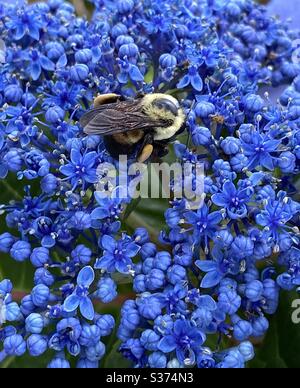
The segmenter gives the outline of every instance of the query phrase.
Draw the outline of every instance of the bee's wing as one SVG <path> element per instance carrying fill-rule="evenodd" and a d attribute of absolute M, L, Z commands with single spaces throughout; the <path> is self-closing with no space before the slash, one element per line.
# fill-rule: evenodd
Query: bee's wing
<path fill-rule="evenodd" d="M 140 103 L 130 101 L 126 101 L 124 102 L 119 102 L 114 104 L 110 104 L 96 108 L 84 114 L 80 121 L 85 133 L 89 135 L 100 135 L 105 136 L 136 130 L 150 131 L 154 128 L 161 125 L 161 123 L 150 119 L 147 115 L 142 112 Z"/>

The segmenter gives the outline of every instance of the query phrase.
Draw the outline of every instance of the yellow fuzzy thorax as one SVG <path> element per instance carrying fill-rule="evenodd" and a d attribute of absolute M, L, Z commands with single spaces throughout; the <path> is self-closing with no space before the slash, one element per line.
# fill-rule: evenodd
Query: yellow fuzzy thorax
<path fill-rule="evenodd" d="M 185 121 L 185 116 L 184 112 L 180 107 L 177 99 L 169 95 L 163 94 L 149 94 L 144 97 L 142 103 L 144 112 L 152 119 L 155 121 L 161 119 L 168 121 L 173 124 L 166 128 L 155 128 L 156 135 L 154 136 L 154 140 L 160 141 L 161 140 L 166 140 L 171 138 L 180 130 L 183 125 Z M 177 117 L 172 112 L 157 108 L 153 103 L 156 99 L 166 98 L 173 102 L 179 108 Z"/>

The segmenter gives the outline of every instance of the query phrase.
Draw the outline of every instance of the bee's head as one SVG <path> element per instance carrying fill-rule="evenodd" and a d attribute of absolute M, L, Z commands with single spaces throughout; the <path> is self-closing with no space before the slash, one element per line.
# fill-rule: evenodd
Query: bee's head
<path fill-rule="evenodd" d="M 166 123 L 166 127 L 171 125 L 180 117 L 184 116 L 184 114 L 177 99 L 169 95 L 163 94 L 151 94 L 144 97 L 142 103 L 145 113 L 149 115 L 152 119 L 157 120 L 163 121 Z"/>

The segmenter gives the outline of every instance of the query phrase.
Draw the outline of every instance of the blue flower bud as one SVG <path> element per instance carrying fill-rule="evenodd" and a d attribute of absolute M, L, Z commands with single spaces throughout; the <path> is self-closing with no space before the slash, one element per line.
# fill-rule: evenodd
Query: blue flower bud
<path fill-rule="evenodd" d="M 242 39 L 248 43 L 257 43 L 258 39 L 256 30 L 253 27 L 245 25 L 241 31 L 241 35 Z"/>
<path fill-rule="evenodd" d="M 153 263 L 153 267 L 160 270 L 165 271 L 169 268 L 172 262 L 172 258 L 169 252 L 163 252 L 165 251 L 157 253 L 157 254 L 154 259 Z"/>
<path fill-rule="evenodd" d="M 134 287 L 134 291 L 138 293 L 142 293 L 146 291 L 147 290 L 145 280 L 146 282 L 146 276 L 142 274 L 140 274 L 134 278 L 134 282 L 133 287 Z"/>
<path fill-rule="evenodd" d="M 32 313 L 26 318 L 25 323 L 26 330 L 28 333 L 35 334 L 40 334 L 42 331 L 44 327 L 44 320 L 42 316 L 40 314 Z"/>
<path fill-rule="evenodd" d="M 58 42 L 50 42 L 46 44 L 45 49 L 47 56 L 50 60 L 58 60 L 65 52 L 64 48 L 62 44 Z"/>
<path fill-rule="evenodd" d="M 254 245 L 253 240 L 252 242 L 251 238 L 240 235 L 234 239 L 234 241 L 231 246 L 232 253 L 238 258 L 241 259 L 252 256 L 253 255 Z"/>
<path fill-rule="evenodd" d="M 143 332 L 140 339 L 142 346 L 146 349 L 150 351 L 156 351 L 158 346 L 159 340 L 160 342 L 161 337 L 152 330 L 148 329 Z"/>
<path fill-rule="evenodd" d="M 155 368 L 162 369 L 166 368 L 167 362 L 167 358 L 163 353 L 159 352 L 154 352 L 156 353 L 152 353 L 148 358 L 148 361 L 150 368 Z"/>
<path fill-rule="evenodd" d="M 139 54 L 139 49 L 137 45 L 133 43 L 129 43 L 129 44 L 122 45 L 119 50 L 119 54 L 120 58 L 128 57 L 129 58 L 136 58 Z"/>
<path fill-rule="evenodd" d="M 52 274 L 45 268 L 38 268 L 35 273 L 34 276 L 34 283 L 35 285 L 39 285 L 42 284 L 48 286 L 46 287 L 51 287 L 54 283 L 55 282 L 55 278 L 53 274 Z"/>
<path fill-rule="evenodd" d="M 182 24 L 179 24 L 175 30 L 175 33 L 179 41 L 180 40 L 186 38 L 189 34 L 189 30 L 187 26 Z"/>
<path fill-rule="evenodd" d="M 264 291 L 264 296 L 269 299 L 277 299 L 278 297 L 279 291 L 278 287 L 273 279 L 267 279 L 263 281 Z"/>
<path fill-rule="evenodd" d="M 46 121 L 52 124 L 55 124 L 59 122 L 59 121 L 63 121 L 63 120 L 65 116 L 65 112 L 61 107 L 57 106 L 49 107 L 45 114 Z"/>
<path fill-rule="evenodd" d="M 21 302 L 21 312 L 26 316 L 33 312 L 34 311 L 36 307 L 33 302 L 31 296 L 32 295 L 28 295 L 24 297 Z"/>
<path fill-rule="evenodd" d="M 6 232 L 0 235 L 0 252 L 7 253 L 10 251 L 15 241 L 15 239 L 10 233 Z"/>
<path fill-rule="evenodd" d="M 14 243 L 10 251 L 10 253 L 13 259 L 19 262 L 22 262 L 26 260 L 30 257 L 31 251 L 31 244 L 25 241 L 16 241 L 18 242 Z"/>
<path fill-rule="evenodd" d="M 244 101 L 245 107 L 249 112 L 254 113 L 261 111 L 264 106 L 264 100 L 258 95 L 252 94 L 248 94 L 250 95 L 246 96 Z"/>
<path fill-rule="evenodd" d="M 233 170 L 238 173 L 243 171 L 247 165 L 248 163 L 248 158 L 243 154 L 239 153 L 231 158 L 230 163 Z"/>
<path fill-rule="evenodd" d="M 6 320 L 10 322 L 17 321 L 23 318 L 19 307 L 17 303 L 13 302 L 10 303 L 6 304 L 4 312 L 5 318 Z"/>
<path fill-rule="evenodd" d="M 300 106 L 298 105 L 293 105 L 295 106 L 291 106 L 288 113 L 288 118 L 291 120 L 295 120 L 299 118 L 300 118 Z"/>
<path fill-rule="evenodd" d="M 101 335 L 101 329 L 96 325 L 83 325 L 81 333 L 79 340 L 80 345 L 88 347 L 90 346 L 94 346 L 100 341 Z"/>
<path fill-rule="evenodd" d="M 57 189 L 58 185 L 58 179 L 52 174 L 48 174 L 42 178 L 41 183 L 41 187 L 42 191 L 46 194 L 54 194 Z"/>
<path fill-rule="evenodd" d="M 71 226 L 76 229 L 81 230 L 89 229 L 91 226 L 91 218 L 90 214 L 86 213 L 82 211 L 77 211 L 74 215 L 70 221 L 70 226 Z"/>
<path fill-rule="evenodd" d="M 79 245 L 72 251 L 71 256 L 72 258 L 75 262 L 80 263 L 85 266 L 86 265 L 90 263 L 92 256 L 92 251 L 84 245 Z"/>
<path fill-rule="evenodd" d="M 299 63 L 293 63 L 293 61 L 288 61 L 290 62 L 285 62 L 281 67 L 281 71 L 283 74 L 284 75 L 289 78 L 294 78 L 298 76 L 299 74 L 300 68 Z"/>
<path fill-rule="evenodd" d="M 221 142 L 221 146 L 226 155 L 235 155 L 240 151 L 241 147 L 241 143 L 239 139 L 232 137 L 228 137 Z"/>
<path fill-rule="evenodd" d="M 48 287 L 42 284 L 41 284 L 34 287 L 31 293 L 32 300 L 35 306 L 36 305 L 38 307 L 42 307 L 46 306 L 49 301 L 50 295 L 50 291 Z"/>
<path fill-rule="evenodd" d="M 234 3 L 235 2 L 230 2 L 230 3 L 226 5 L 226 10 L 231 17 L 236 17 L 240 16 L 241 12 L 241 9 L 238 4 Z"/>
<path fill-rule="evenodd" d="M 228 248 L 230 247 L 234 240 L 234 238 L 230 232 L 231 231 L 225 230 L 221 230 L 217 232 L 214 239 L 216 244 L 217 244 L 223 248 Z"/>
<path fill-rule="evenodd" d="M 143 269 L 142 267 L 144 274 L 149 274 L 154 267 L 154 258 L 148 258 L 144 261 L 143 265 Z"/>
<path fill-rule="evenodd" d="M 174 285 L 179 284 L 184 281 L 186 280 L 187 273 L 185 268 L 179 265 L 174 265 L 168 269 L 167 276 L 170 283 Z"/>
<path fill-rule="evenodd" d="M 86 356 L 88 360 L 93 362 L 101 360 L 105 354 L 105 346 L 102 342 L 98 342 L 96 345 L 86 348 Z"/>
<path fill-rule="evenodd" d="M 132 330 L 127 329 L 121 325 L 120 325 L 118 329 L 117 334 L 118 338 L 122 341 L 126 341 L 130 339 L 131 338 L 133 333 Z"/>
<path fill-rule="evenodd" d="M 65 358 L 57 357 L 56 357 L 49 363 L 47 368 L 50 369 L 69 369 L 71 368 L 70 364 Z"/>
<path fill-rule="evenodd" d="M 236 292 L 232 290 L 228 290 L 227 292 L 223 292 L 219 295 L 218 304 L 220 310 L 227 314 L 231 315 L 236 313 L 240 307 L 241 305 L 241 298 Z"/>
<path fill-rule="evenodd" d="M 148 243 L 150 239 L 149 234 L 149 233 L 146 228 L 138 228 L 137 230 L 136 228 L 134 235 L 133 234 L 133 239 L 136 244 L 142 245 Z"/>
<path fill-rule="evenodd" d="M 29 353 L 31 356 L 36 357 L 40 356 L 44 353 L 45 353 L 48 347 L 48 341 L 46 336 L 42 336 L 37 334 L 32 334 L 27 340 L 27 346 Z"/>
<path fill-rule="evenodd" d="M 236 291 L 238 287 L 238 286 L 237 282 L 233 279 L 225 278 L 220 282 L 219 291 L 220 295 L 221 293 L 225 293 L 230 290 L 232 291 Z"/>
<path fill-rule="evenodd" d="M 139 312 L 135 309 L 131 309 L 126 312 L 126 315 L 122 315 L 122 326 L 128 330 L 135 330 L 138 326 L 140 322 L 140 316 Z"/>
<path fill-rule="evenodd" d="M 115 320 L 111 315 L 107 314 L 99 317 L 96 322 L 96 325 L 100 328 L 101 332 L 101 336 L 106 336 L 110 335 L 113 330 L 115 326 Z"/>
<path fill-rule="evenodd" d="M 118 24 L 113 25 L 111 32 L 113 38 L 116 38 L 121 35 L 126 35 L 128 31 L 128 30 L 125 24 L 121 23 L 116 23 Z"/>
<path fill-rule="evenodd" d="M 238 346 L 238 349 L 240 353 L 243 357 L 246 363 L 250 361 L 254 358 L 255 354 L 253 345 L 251 342 L 247 341 L 242 343 Z"/>
<path fill-rule="evenodd" d="M 145 260 L 145 259 L 150 257 L 152 258 L 156 255 L 157 249 L 155 244 L 151 243 L 145 243 L 141 248 L 140 253 L 141 257 Z"/>
<path fill-rule="evenodd" d="M 146 277 L 146 286 L 148 290 L 153 291 L 162 288 L 165 282 L 165 276 L 164 272 L 158 269 L 153 269 Z"/>
<path fill-rule="evenodd" d="M 109 303 L 114 300 L 117 296 L 117 286 L 113 279 L 109 278 L 103 278 L 99 281 L 98 285 L 97 296 L 103 303 Z"/>
<path fill-rule="evenodd" d="M 115 44 L 117 49 L 120 50 L 120 48 L 124 45 L 134 44 L 134 40 L 131 36 L 127 35 L 121 35 L 117 37 Z"/>
<path fill-rule="evenodd" d="M 252 268 L 248 268 L 244 275 L 245 282 L 248 283 L 249 283 L 255 280 L 258 280 L 260 275 L 259 276 L 259 272 L 256 267 L 250 267 Z"/>
<path fill-rule="evenodd" d="M 49 260 L 50 254 L 48 249 L 47 248 L 39 247 L 41 248 L 37 248 L 33 249 L 33 250 L 30 257 L 31 263 L 36 267 L 42 267 L 49 262 Z"/>
<path fill-rule="evenodd" d="M 174 55 L 168 54 L 164 54 L 160 56 L 159 60 L 159 64 L 162 69 L 172 68 L 170 69 L 172 69 L 176 67 L 177 65 L 177 59 Z"/>
<path fill-rule="evenodd" d="M 252 334 L 252 324 L 247 321 L 243 320 L 239 320 L 234 326 L 234 328 L 233 335 L 236 340 L 241 341 L 247 340 Z"/>
<path fill-rule="evenodd" d="M 269 321 L 264 317 L 257 317 L 259 318 L 255 318 L 252 322 L 253 334 L 251 334 L 255 337 L 261 337 L 265 335 L 269 328 Z"/>
<path fill-rule="evenodd" d="M 274 280 L 272 279 L 265 279 L 263 283 L 264 287 L 264 291 L 263 296 L 267 299 L 267 303 L 264 306 L 264 310 L 266 313 L 271 315 L 275 313 L 277 310 L 279 302 L 279 290 L 278 286 Z"/>
<path fill-rule="evenodd" d="M 249 300 L 253 302 L 257 302 L 261 299 L 264 289 L 263 283 L 258 280 L 254 280 L 246 285 L 245 291 L 245 295 Z"/>
<path fill-rule="evenodd" d="M 284 173 L 292 173 L 295 171 L 296 165 L 296 159 L 295 155 L 291 152 L 289 151 L 288 151 L 281 153 L 281 154 L 278 161 L 278 166 L 282 171 Z"/>
<path fill-rule="evenodd" d="M 8 85 L 4 90 L 4 94 L 5 100 L 9 103 L 16 103 L 20 102 L 23 96 L 23 91 L 21 87 L 17 85 Z"/>
<path fill-rule="evenodd" d="M 36 103 L 36 98 L 33 94 L 28 92 L 29 93 L 23 94 L 22 100 L 22 104 L 26 106 L 31 106 Z"/>
<path fill-rule="evenodd" d="M 82 64 L 87 64 L 87 65 L 92 61 L 93 55 L 92 51 L 89 49 L 85 48 L 85 49 L 78 50 L 75 54 L 75 59 L 77 63 Z"/>
<path fill-rule="evenodd" d="M 117 5 L 117 9 L 119 13 L 124 14 L 130 13 L 133 10 L 134 6 L 134 1 L 132 0 L 118 0 Z"/>
<path fill-rule="evenodd" d="M 244 360 L 244 356 L 237 350 L 239 349 L 233 349 L 228 352 L 221 363 L 217 365 L 218 368 L 225 369 L 239 369 L 244 368 L 245 364 Z"/>
<path fill-rule="evenodd" d="M 137 302 L 138 306 L 138 310 L 139 312 L 144 318 L 153 320 L 157 318 L 161 313 L 162 309 L 160 302 L 156 297 L 152 296 L 149 296 L 145 295 L 147 296 L 142 296 Z"/>
<path fill-rule="evenodd" d="M 192 140 L 194 145 L 197 146 L 206 146 L 212 143 L 212 136 L 211 132 L 208 128 L 204 127 L 202 127 L 196 126 L 192 131 Z"/>
<path fill-rule="evenodd" d="M 79 83 L 88 79 L 89 71 L 89 69 L 87 65 L 83 64 L 77 64 L 73 66 L 72 66 L 70 70 L 70 78 L 74 81 Z"/>
<path fill-rule="evenodd" d="M 12 171 L 17 172 L 21 170 L 23 163 L 23 161 L 18 150 L 14 149 L 13 149 L 9 151 L 4 155 L 3 160 L 6 164 L 9 170 Z"/>
<path fill-rule="evenodd" d="M 211 103 L 206 101 L 202 101 L 198 103 L 195 108 L 195 112 L 197 116 L 198 117 L 203 118 L 207 118 L 215 113 L 215 106 Z"/>
<path fill-rule="evenodd" d="M 21 335 L 16 334 L 6 338 L 4 342 L 4 349 L 7 355 L 12 356 L 22 356 L 26 351 L 26 343 Z"/>
<path fill-rule="evenodd" d="M 159 333 L 164 334 L 162 333 L 167 333 L 173 329 L 174 323 L 173 319 L 169 315 L 165 315 L 163 316 L 159 316 L 155 319 L 154 324 L 154 330 Z"/>
<path fill-rule="evenodd" d="M 290 235 L 288 234 L 283 234 L 281 235 L 280 235 L 278 243 L 281 251 L 284 252 L 288 251 L 292 246 L 293 245 L 293 241 Z M 268 254 L 264 257 L 270 256 L 271 252 L 271 250 L 269 249 L 267 251 Z M 269 248 L 268 246 L 266 247 Z"/>

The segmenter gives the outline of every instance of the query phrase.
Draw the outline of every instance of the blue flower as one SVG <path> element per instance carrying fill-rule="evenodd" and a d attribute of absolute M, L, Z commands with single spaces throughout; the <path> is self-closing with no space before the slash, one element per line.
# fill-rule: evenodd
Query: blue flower
<path fill-rule="evenodd" d="M 272 139 L 268 134 L 264 135 L 257 132 L 252 132 L 249 141 L 245 142 L 242 137 L 242 146 L 244 153 L 248 158 L 247 168 L 251 170 L 260 166 L 264 167 L 269 170 L 274 170 L 274 156 L 271 155 L 278 150 L 278 146 L 281 144 L 281 140 Z"/>
<path fill-rule="evenodd" d="M 64 319 L 60 321 L 57 325 L 55 334 L 50 338 L 49 343 L 49 348 L 59 352 L 63 351 L 66 347 L 70 354 L 74 356 L 78 356 L 80 352 L 81 348 L 80 347 L 79 340 L 81 333 L 82 329 L 79 320 L 72 318 L 67 318 L 69 319 Z"/>
<path fill-rule="evenodd" d="M 71 162 L 60 168 L 61 173 L 69 178 L 74 189 L 80 184 L 85 187 L 86 183 L 96 183 L 97 179 L 96 168 L 94 168 L 97 160 L 97 152 L 90 152 L 82 155 L 80 151 L 74 148 L 71 153 Z"/>
<path fill-rule="evenodd" d="M 67 298 L 64 303 L 64 309 L 66 312 L 73 313 L 79 306 L 81 314 L 88 320 L 93 320 L 95 312 L 92 302 L 89 297 L 89 289 L 94 281 L 95 277 L 93 269 L 88 266 L 82 269 L 79 273 L 77 277 L 77 285 L 75 289 L 74 293 Z"/>
<path fill-rule="evenodd" d="M 24 54 L 24 60 L 29 62 L 29 64 L 27 68 L 27 70 L 31 78 L 35 81 L 41 76 L 42 70 L 53 72 L 55 70 L 55 66 L 53 62 L 48 58 L 44 55 L 40 53 L 36 50 L 32 50 L 32 51 Z"/>
<path fill-rule="evenodd" d="M 14 39 L 18 41 L 20 40 L 27 34 L 33 39 L 37 41 L 40 39 L 40 30 L 43 26 L 40 16 L 29 9 L 20 9 L 14 14 L 12 13 L 10 17 L 11 19 L 5 25 L 14 32 Z"/>
<path fill-rule="evenodd" d="M 165 336 L 158 344 L 158 349 L 164 353 L 169 353 L 175 351 L 177 356 L 178 360 L 182 366 L 191 366 L 195 364 L 197 355 L 200 351 L 201 347 L 205 341 L 206 337 L 198 328 L 193 326 L 190 322 L 182 319 L 178 319 L 180 320 L 175 321 L 173 330 L 170 334 Z"/>
<path fill-rule="evenodd" d="M 217 193 L 212 196 L 212 200 L 214 204 L 223 208 L 226 210 L 230 218 L 235 219 L 243 218 L 247 216 L 248 209 L 247 204 L 250 200 L 253 193 L 253 189 L 251 187 L 243 189 L 237 189 L 234 184 L 230 181 L 226 181 L 223 186 L 222 193 Z"/>
<path fill-rule="evenodd" d="M 238 274 L 240 267 L 240 261 L 233 257 L 229 257 L 225 254 L 216 246 L 212 252 L 213 260 L 200 260 L 196 261 L 196 264 L 199 269 L 207 273 L 204 277 L 201 283 L 201 288 L 211 288 L 217 286 L 221 281 L 227 274 Z"/>
<path fill-rule="evenodd" d="M 133 264 L 132 259 L 137 255 L 140 250 L 140 246 L 129 240 L 124 235 L 121 240 L 117 241 L 109 235 L 104 235 L 101 241 L 101 244 L 104 251 L 102 257 L 97 260 L 95 267 L 95 269 L 103 269 L 111 273 L 116 271 L 124 274 L 128 273 L 133 268 Z"/>
<path fill-rule="evenodd" d="M 198 67 L 194 65 L 193 65 L 189 67 L 188 74 L 183 77 L 176 86 L 180 89 L 181 89 L 185 88 L 191 84 L 191 85 L 196 91 L 201 92 L 203 89 L 203 82 L 201 76 L 200 76 L 198 71 Z"/>
<path fill-rule="evenodd" d="M 209 213 L 209 208 L 205 203 L 196 213 L 192 211 L 185 213 L 185 218 L 187 222 L 193 226 L 193 230 L 194 240 L 195 243 L 199 243 L 203 237 L 206 247 L 208 244 L 208 238 L 212 238 L 217 229 L 221 222 L 224 218 L 224 214 L 220 211 L 214 212 Z"/>
<path fill-rule="evenodd" d="M 141 72 L 137 66 L 129 62 L 128 58 L 126 56 L 122 59 L 119 59 L 118 61 L 120 68 L 120 72 L 118 75 L 118 81 L 122 84 L 127 84 L 129 80 L 133 81 L 134 82 L 142 82 L 144 81 L 144 77 Z"/>

